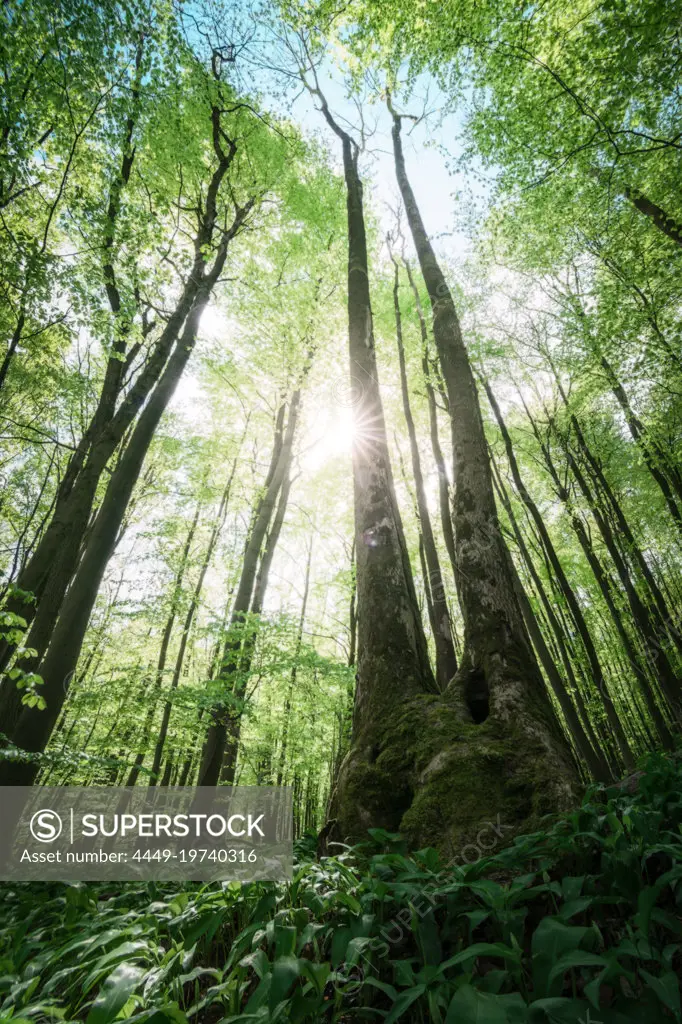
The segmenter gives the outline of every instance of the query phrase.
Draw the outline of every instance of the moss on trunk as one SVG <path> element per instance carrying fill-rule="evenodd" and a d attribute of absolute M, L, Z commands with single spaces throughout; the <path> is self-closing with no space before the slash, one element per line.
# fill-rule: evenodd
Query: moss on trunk
<path fill-rule="evenodd" d="M 360 840 L 369 827 L 381 827 L 404 834 L 412 848 L 435 846 L 445 857 L 456 857 L 469 844 L 476 844 L 479 833 L 489 823 L 501 823 L 506 842 L 515 834 L 533 831 L 542 815 L 569 808 L 576 800 L 576 781 L 572 763 L 547 729 L 530 714 L 518 714 L 513 721 L 504 721 L 492 714 L 479 724 L 467 719 L 462 703 L 451 690 L 443 696 L 422 694 L 394 708 L 386 715 L 374 747 L 355 744 L 341 768 L 334 808 L 339 823 L 344 822 L 343 833 L 338 825 L 329 833 L 330 840 Z"/>

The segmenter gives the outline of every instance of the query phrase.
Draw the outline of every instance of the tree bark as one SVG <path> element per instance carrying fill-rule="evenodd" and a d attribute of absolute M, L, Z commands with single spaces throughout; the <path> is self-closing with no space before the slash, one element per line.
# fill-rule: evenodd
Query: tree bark
<path fill-rule="evenodd" d="M 641 636 L 661 687 L 672 710 L 679 715 L 680 697 L 680 682 L 663 648 L 660 636 L 655 627 L 648 609 L 640 598 L 610 525 L 599 509 L 586 479 L 568 447 L 566 451 L 568 463 L 596 523 L 605 545 L 613 561 L 627 599 L 635 627 Z M 627 652 L 641 686 L 648 689 L 648 679 L 637 657 L 633 663 L 631 653 Z M 580 533 L 578 525 L 574 522 L 574 528 L 586 554 L 585 544 L 591 547 L 583 527 Z M 663 740 L 669 744 L 670 738 L 659 711 L 656 716 L 660 721 Z M 563 487 L 560 495 L 566 503 L 569 497 Z M 621 623 L 618 634 L 623 635 Z"/>
<path fill-rule="evenodd" d="M 282 735 L 277 766 L 276 783 L 278 787 L 282 785 L 286 764 L 286 759 L 288 748 L 292 702 L 296 686 L 298 667 L 298 659 L 300 655 L 309 593 L 313 545 L 312 536 L 309 543 L 306 565 L 302 603 L 295 643 L 292 666 L 283 709 Z"/>
<path fill-rule="evenodd" d="M 606 761 L 599 751 L 593 733 L 589 736 L 583 726 L 564 683 L 563 679 L 546 644 L 543 634 L 521 580 L 514 565 L 514 583 L 526 626 L 547 678 L 558 702 L 570 733 L 576 745 L 578 751 L 593 778 L 601 782 L 608 782 L 612 777 Z M 515 532 L 516 539 L 523 545 L 520 551 L 527 565 L 530 557 L 511 512 L 511 508 L 507 497 L 500 488 L 499 493 Z M 535 578 L 544 592 L 536 573 Z M 585 713 L 585 718 L 589 726 L 589 720 Z"/>
<path fill-rule="evenodd" d="M 427 501 L 416 430 L 410 404 L 406 365 L 403 341 L 402 322 L 399 294 L 399 265 L 394 259 L 394 280 L 393 297 L 403 410 L 409 438 L 417 508 L 426 566 L 425 584 L 430 605 L 436 656 L 436 677 L 440 690 L 445 690 L 457 671 L 457 660 L 454 648 L 448 605 Z"/>
<path fill-rule="evenodd" d="M 329 810 L 338 836 L 361 835 L 371 826 L 397 827 L 412 800 L 412 758 L 407 750 L 396 750 L 395 736 L 403 703 L 420 694 L 438 691 L 431 669 L 391 468 L 383 408 L 378 381 L 369 280 L 362 184 L 358 168 L 359 147 L 334 119 L 317 84 L 311 90 L 319 99 L 324 118 L 341 143 L 347 200 L 348 258 L 348 335 L 351 385 L 360 398 L 353 409 L 357 435 L 352 450 L 354 495 L 357 599 L 357 667 L 352 746 L 340 768 Z"/>
<path fill-rule="evenodd" d="M 75 571 L 82 538 L 91 512 L 97 486 L 106 462 L 125 432 L 125 425 L 103 463 L 100 459 L 86 460 L 95 442 L 112 420 L 127 364 L 124 358 L 132 325 L 132 318 L 121 314 L 122 303 L 112 258 L 113 248 L 123 192 L 129 181 L 135 154 L 133 139 L 139 114 L 144 38 L 136 50 L 135 75 L 131 91 L 131 109 L 125 124 L 120 168 L 111 183 L 104 228 L 103 282 L 116 327 L 114 344 L 106 366 L 104 380 L 95 412 L 68 465 L 57 492 L 52 519 L 31 558 L 22 569 L 17 585 L 23 590 L 34 593 L 36 600 L 24 616 L 29 623 L 39 615 L 43 594 L 51 580 L 50 592 L 46 597 L 43 620 L 31 633 L 29 646 L 34 647 L 41 657 L 51 633 L 62 599 Z M 18 710 L 10 692 L 10 706 L 5 710 L 0 704 L 0 716 L 11 732 Z M 5 667 L 14 649 L 3 641 L 0 645 L 0 669 Z M 22 308 L 13 340 L 18 344 L 24 324 L 24 312 Z M 76 485 L 82 478 L 79 500 L 68 501 Z M 156 375 L 151 377 L 142 401 L 164 367 L 160 361 Z M 177 337 L 177 329 L 170 343 Z"/>
<path fill-rule="evenodd" d="M 578 709 L 584 729 L 596 756 L 599 760 L 599 773 L 596 777 L 613 777 L 613 773 L 606 759 L 601 752 L 597 738 L 593 730 L 592 725 L 571 660 L 575 653 L 564 623 L 559 621 L 557 613 L 551 602 L 536 568 L 522 531 L 514 513 L 509 496 L 494 458 L 491 452 L 491 460 L 494 472 L 494 481 L 511 526 L 517 547 L 532 581 L 534 589 L 543 607 L 545 616 L 552 634 Z M 563 600 L 563 594 L 559 591 L 559 600 Z"/>
<path fill-rule="evenodd" d="M 474 379 L 453 300 L 434 253 L 406 173 L 401 140 L 401 117 L 393 112 L 393 144 L 397 179 L 416 252 L 431 304 L 433 335 L 445 384 L 452 431 L 454 489 L 452 514 L 456 553 L 457 587 L 464 624 L 463 652 L 457 673 L 441 701 L 421 702 L 421 714 L 410 716 L 413 733 L 413 788 L 409 809 L 399 824 L 413 842 L 436 841 L 441 848 L 457 846 L 479 824 L 485 814 L 503 806 L 518 828 L 526 827 L 543 806 L 547 811 L 566 806 L 574 799 L 576 771 L 572 753 L 551 705 L 524 623 L 515 591 L 510 560 L 497 517 L 486 441 Z M 533 780 L 539 771 L 544 779 L 540 789 Z"/>
<path fill-rule="evenodd" d="M 287 471 L 281 487 L 276 511 L 260 562 L 256 579 L 250 613 L 252 619 L 239 655 L 237 673 L 232 685 L 232 694 L 235 704 L 231 711 L 228 719 L 227 738 L 220 774 L 220 781 L 227 785 L 234 785 L 237 773 L 243 716 L 251 667 L 260 629 L 260 620 L 268 585 L 270 571 L 286 514 L 291 486 L 290 472 Z"/>
<path fill-rule="evenodd" d="M 437 406 L 431 375 L 427 326 L 418 290 L 409 261 L 403 260 L 413 295 L 419 323 L 422 346 L 422 371 L 429 413 L 430 436 L 433 455 L 438 475 L 440 512 L 443 535 L 455 582 L 457 578 L 455 543 L 450 510 L 450 488 L 445 460 L 439 438 Z"/>
<path fill-rule="evenodd" d="M 526 410 L 532 427 L 541 449 L 546 466 L 555 488 L 557 495 L 566 507 L 572 527 L 580 543 L 581 547 L 603 593 L 599 563 L 593 556 L 592 547 L 581 519 L 577 514 L 570 500 L 570 496 L 559 475 L 552 458 L 548 446 L 542 443 L 534 420 Z M 635 759 L 618 713 L 612 700 L 604 691 L 600 691 L 605 698 L 605 705 L 610 725 L 617 740 L 627 770 L 633 770 L 635 765 Z"/>
<path fill-rule="evenodd" d="M 654 439 L 650 437 L 648 430 L 634 412 L 624 389 L 613 368 L 606 358 L 602 356 L 601 363 L 611 386 L 612 391 L 622 410 L 632 437 L 642 452 L 646 465 L 662 493 L 669 511 L 678 530 L 682 534 L 682 514 L 673 493 L 674 488 L 678 500 L 682 499 L 682 478 L 676 468 L 671 465 L 667 455 Z"/>

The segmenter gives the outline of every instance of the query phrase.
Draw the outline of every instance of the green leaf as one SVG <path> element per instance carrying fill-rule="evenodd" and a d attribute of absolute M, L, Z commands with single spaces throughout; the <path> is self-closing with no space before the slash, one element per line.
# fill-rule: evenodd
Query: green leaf
<path fill-rule="evenodd" d="M 499 996 L 480 991 L 469 984 L 464 984 L 457 991 L 450 1002 L 444 1024 L 508 1024 L 507 1012 L 504 1003 Z"/>
<path fill-rule="evenodd" d="M 292 956 L 295 952 L 296 946 L 297 930 L 295 927 L 275 925 L 275 957 Z"/>
<path fill-rule="evenodd" d="M 426 990 L 426 986 L 421 984 L 411 988 L 400 992 L 388 1015 L 385 1019 L 384 1024 L 392 1024 L 400 1018 L 406 1011 Z"/>
<path fill-rule="evenodd" d="M 679 982 L 677 976 L 674 972 L 670 971 L 657 978 L 641 968 L 639 972 L 662 1003 L 672 1011 L 678 1021 L 680 1020 L 681 1010 Z"/>
<path fill-rule="evenodd" d="M 511 948 L 500 943 L 475 943 L 440 965 L 438 973 L 441 973 L 450 967 L 463 963 L 478 956 L 486 956 L 502 958 L 510 961 L 514 963 L 519 963 L 521 955 L 520 950 Z"/>
<path fill-rule="evenodd" d="M 269 994 L 269 1006 L 271 1013 L 280 1001 L 284 998 L 300 974 L 299 960 L 293 956 L 283 956 L 275 961 L 272 971 L 272 979 Z"/>
<path fill-rule="evenodd" d="M 318 995 L 322 995 L 324 991 L 332 966 L 328 963 L 315 963 L 305 960 L 299 960 L 302 973 L 312 981 Z"/>
<path fill-rule="evenodd" d="M 608 966 L 609 962 L 604 956 L 586 951 L 575 950 L 560 958 L 558 962 L 553 966 L 550 972 L 548 982 L 550 986 L 555 979 L 561 976 L 568 970 L 575 967 L 584 966 Z"/>
<path fill-rule="evenodd" d="M 586 1024 L 590 1019 L 587 1014 L 591 1012 L 588 1003 L 582 1000 L 558 997 L 535 1000 L 529 1007 L 528 1024 Z M 600 1024 L 596 1019 L 591 1024 Z"/>
<path fill-rule="evenodd" d="M 638 910 L 635 920 L 638 926 L 646 936 L 649 932 L 649 926 L 652 912 L 659 894 L 659 889 L 653 886 L 646 887 L 640 891 L 637 904 Z"/>
<path fill-rule="evenodd" d="M 91 1007 L 86 1020 L 86 1024 L 109 1024 L 118 1014 L 147 972 L 138 966 L 127 963 L 118 965 L 105 981 L 100 994 Z"/>

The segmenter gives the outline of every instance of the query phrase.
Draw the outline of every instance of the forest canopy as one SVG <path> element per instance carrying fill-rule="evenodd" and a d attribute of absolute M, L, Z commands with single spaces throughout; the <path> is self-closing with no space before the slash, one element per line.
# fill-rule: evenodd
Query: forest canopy
<path fill-rule="evenodd" d="M 126 894 L 71 888 L 62 909 L 60 890 L 10 889 L 0 937 L 0 1020 L 147 1021 L 424 1019 L 447 1022 L 680 1020 L 679 739 L 682 710 L 682 131 L 679 4 L 632 0 L 521 2 L 326 0 L 6 0 L 0 16 L 0 786 L 291 787 L 298 881 L 286 889 L 203 887 Z M 28 982 L 56 961 L 55 946 L 20 921 L 40 904 L 66 949 L 84 931 L 98 948 L 96 914 L 157 916 L 142 945 L 69 981 Z M 438 896 L 390 959 L 369 945 L 375 928 L 408 907 L 430 877 Z M 168 927 L 183 970 L 142 990 L 142 967 L 163 957 Z M 460 857 L 493 822 L 497 839 L 467 867 Z M 375 973 L 350 976 L 364 949 Z M 219 994 L 207 1002 L 205 975 L 216 969 Z"/>

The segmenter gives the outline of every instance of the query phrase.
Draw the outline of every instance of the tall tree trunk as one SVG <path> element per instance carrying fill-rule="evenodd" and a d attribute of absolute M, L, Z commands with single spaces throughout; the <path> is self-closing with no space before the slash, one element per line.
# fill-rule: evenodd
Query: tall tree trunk
<path fill-rule="evenodd" d="M 528 631 L 549 683 L 564 716 L 569 734 L 575 743 L 578 753 L 585 763 L 589 772 L 597 781 L 606 782 L 610 777 L 602 761 L 597 755 L 583 728 L 575 708 L 549 650 L 522 583 L 514 566 L 514 579 L 517 595 Z"/>
<path fill-rule="evenodd" d="M 678 500 L 682 499 L 682 479 L 676 467 L 671 464 L 667 454 L 660 446 L 634 412 L 627 395 L 613 368 L 606 358 L 602 356 L 601 365 L 605 372 L 613 393 L 623 411 L 631 436 L 642 452 L 647 467 L 660 489 L 677 529 L 682 533 L 682 514 L 673 493 L 675 490 Z"/>
<path fill-rule="evenodd" d="M 573 666 L 571 658 L 575 654 L 565 626 L 559 619 L 536 568 L 522 531 L 514 513 L 508 493 L 494 458 L 491 453 L 491 461 L 494 472 L 494 481 L 511 526 L 517 546 L 530 577 L 535 591 L 543 607 L 545 616 L 552 634 L 578 709 L 584 729 L 599 761 L 599 773 L 596 778 L 614 776 L 605 758 L 601 753 Z M 558 600 L 564 600 L 563 595 L 560 590 Z"/>
<path fill-rule="evenodd" d="M 133 139 L 139 114 L 144 38 L 137 46 L 134 78 L 131 90 L 131 108 L 125 123 L 121 152 L 121 163 L 110 185 L 104 229 L 102 272 L 106 294 L 115 323 L 114 340 L 95 412 L 67 466 L 64 476 L 58 488 L 52 519 L 33 555 L 22 569 L 17 585 L 23 590 L 33 593 L 36 600 L 25 610 L 24 617 L 30 623 L 36 614 L 49 581 L 53 581 L 45 602 L 45 612 L 42 625 L 32 631 L 31 645 L 42 655 L 57 615 L 61 601 L 75 570 L 82 537 L 91 511 L 98 482 L 108 459 L 88 459 L 94 444 L 111 425 L 126 370 L 130 364 L 125 354 L 134 320 L 129 313 L 124 314 L 113 262 L 114 243 L 124 190 L 130 179 L 135 153 Z M 12 645 L 4 642 L 0 646 L 0 668 L 5 668 L 13 650 Z M 12 729 L 18 712 L 15 700 L 6 719 L 6 724 Z M 147 383 L 145 395 L 157 380 L 164 363 L 160 363 Z M 112 454 L 126 429 L 123 423 L 123 430 L 109 438 Z M 19 342 L 24 318 L 22 307 L 13 341 Z M 68 500 L 80 479 L 81 483 L 79 500 Z M 143 337 L 150 330 L 143 316 Z M 183 323 L 179 320 L 171 344 Z M 0 706 L 0 720 L 4 720 L 3 710 Z M 136 351 L 141 347 L 138 343 L 132 348 Z M 157 344 L 162 345 L 163 334 Z"/>
<path fill-rule="evenodd" d="M 572 527 L 600 588 L 605 597 L 609 589 L 599 562 L 594 555 L 592 547 L 583 523 L 574 508 L 568 492 L 561 479 L 551 456 L 548 446 L 542 442 L 534 420 L 526 410 L 530 422 L 541 449 L 547 469 L 554 485 L 557 495 L 566 507 Z M 607 713 L 611 727 L 616 737 L 627 769 L 634 769 L 634 757 L 619 715 L 610 697 L 606 704 Z M 640 672 L 641 667 L 637 666 Z"/>
<path fill-rule="evenodd" d="M 585 459 L 597 488 L 603 493 L 610 513 L 612 515 L 626 552 L 643 578 L 654 602 L 663 630 L 669 630 L 672 638 L 682 651 L 682 642 L 674 628 L 676 620 L 670 611 L 659 586 L 636 540 L 623 510 L 604 472 L 600 461 L 593 453 L 585 437 L 577 416 L 571 411 L 568 399 L 553 361 L 547 356 L 563 402 L 570 415 L 570 422 L 581 452 Z M 602 511 L 602 516 L 608 524 L 608 516 Z"/>
<path fill-rule="evenodd" d="M 310 90 L 318 97 L 325 120 L 341 142 L 347 201 L 348 257 L 348 335 L 351 383 L 360 395 L 353 412 L 359 435 L 352 450 L 354 494 L 357 601 L 357 667 L 352 746 L 340 768 L 330 807 L 334 830 L 341 836 L 360 835 L 373 826 L 396 828 L 413 800 L 413 758 L 408 750 L 396 748 L 396 732 L 407 702 L 425 692 L 437 692 L 431 668 L 391 469 L 383 407 L 378 382 L 369 281 L 362 184 L 358 168 L 359 146 L 335 121 L 317 84 Z"/>
<path fill-rule="evenodd" d="M 416 430 L 410 404 L 405 355 L 404 351 L 399 291 L 399 265 L 394 259 L 394 280 L 393 297 L 403 410 L 409 436 L 413 475 L 415 484 L 417 509 L 427 571 L 425 582 L 432 615 L 436 657 L 436 677 L 440 690 L 445 690 L 457 671 L 457 660 L 454 648 L 449 613 L 438 554 L 427 501 Z"/>
<path fill-rule="evenodd" d="M 653 623 L 648 609 L 641 600 L 607 519 L 601 514 L 588 483 L 571 452 L 566 448 L 568 464 L 594 518 L 605 545 L 612 559 L 627 598 L 635 627 L 641 636 L 659 682 L 672 710 L 679 714 L 680 696 L 680 682 L 662 646 L 660 637 Z M 633 666 L 641 686 L 648 688 L 648 679 L 637 658 Z M 574 521 L 574 528 L 587 555 L 584 542 L 591 546 L 583 528 Z M 567 503 L 569 496 L 560 483 L 561 491 L 560 497 Z M 664 728 L 663 738 L 669 743 L 670 736 Z M 662 718 L 659 711 L 658 717 L 663 728 Z"/>
<path fill-rule="evenodd" d="M 118 409 L 114 411 L 125 365 L 118 356 L 108 364 L 99 404 L 92 421 L 70 463 L 60 488 L 53 517 L 34 553 L 17 580 L 20 589 L 35 594 L 35 604 L 26 607 L 16 600 L 8 604 L 9 609 L 33 621 L 27 643 L 37 651 L 38 660 L 45 653 L 52 637 L 64 597 L 78 566 L 98 484 L 106 466 L 139 412 L 144 415 L 144 404 L 155 405 L 153 395 L 162 393 L 169 366 L 176 366 L 178 348 L 186 344 L 185 338 L 194 338 L 198 321 L 196 311 L 202 309 L 224 265 L 229 243 L 241 229 L 254 203 L 251 199 L 242 207 L 237 207 L 232 225 L 222 232 L 212 267 L 207 264 L 207 250 L 217 232 L 217 196 L 237 150 L 232 142 L 227 154 L 218 143 L 219 162 L 208 187 L 204 211 L 194 242 L 195 254 L 192 268 L 175 308 L 159 337 L 147 362 Z M 21 695 L 6 679 L 0 692 L 0 722 L 5 733 L 12 738 L 14 726 L 21 711 Z M 0 645 L 0 667 L 5 667 L 13 651 L 12 645 L 2 641 Z M 214 107 L 213 118 L 219 124 L 221 111 Z M 112 361 L 118 368 L 111 370 Z"/>
<path fill-rule="evenodd" d="M 549 650 L 527 594 L 515 566 L 513 566 L 514 583 L 526 626 L 547 678 L 558 702 L 570 733 L 580 754 L 593 778 L 602 783 L 611 780 L 611 773 L 605 760 L 599 751 L 593 734 L 588 735 L 578 715 L 559 671 Z M 522 540 L 521 554 L 527 564 L 530 557 L 519 533 L 514 519 L 512 523 L 517 541 Z M 505 494 L 499 489 L 501 499 L 511 520 L 511 507 Z M 589 726 L 589 720 L 585 713 L 585 718 Z"/>
<path fill-rule="evenodd" d="M 288 504 L 291 485 L 290 473 L 287 469 L 280 491 L 277 507 L 258 568 L 250 611 L 251 621 L 237 659 L 237 672 L 232 684 L 231 692 L 234 703 L 228 718 L 227 737 L 220 774 L 220 781 L 227 785 L 234 785 L 237 771 L 244 706 L 247 696 L 247 688 L 251 667 L 260 629 L 260 620 L 268 585 L 270 571 L 283 525 Z"/>
<path fill-rule="evenodd" d="M 454 489 L 452 515 L 456 550 L 457 587 L 464 624 L 464 646 L 459 668 L 439 706 L 427 708 L 415 764 L 418 771 L 416 792 L 401 826 L 421 842 L 435 833 L 453 844 L 469 834 L 486 813 L 503 806 L 518 828 L 526 827 L 541 808 L 548 811 L 569 805 L 575 796 L 576 770 L 572 753 L 555 714 L 524 623 L 514 586 L 511 562 L 498 521 L 485 436 L 476 387 L 454 302 L 428 237 L 406 171 L 401 139 L 401 119 L 388 103 L 393 115 L 393 141 L 396 175 L 418 259 L 432 308 L 432 328 L 447 396 L 452 432 Z M 544 779 L 540 790 L 534 781 L 539 771 Z"/>
<path fill-rule="evenodd" d="M 431 375 L 427 326 L 418 290 L 409 261 L 403 260 L 413 295 L 419 323 L 422 347 L 421 360 L 423 377 L 429 413 L 430 437 L 433 455 L 438 474 L 439 502 L 443 535 L 455 582 L 457 577 L 455 543 L 450 510 L 450 489 L 445 460 L 439 438 L 437 406 Z"/>
<path fill-rule="evenodd" d="M 179 604 L 182 594 L 182 587 L 189 557 L 191 546 L 198 523 L 202 504 L 198 503 L 183 549 L 180 563 L 174 583 L 171 599 L 171 603 L 161 642 L 154 686 L 148 714 L 142 738 L 143 745 L 142 760 L 144 756 L 154 720 L 158 698 L 163 686 L 163 680 L 170 642 Z M 152 770 L 152 781 L 159 767 L 157 764 Z M 131 784 L 129 777 L 128 785 L 134 785 L 134 780 Z"/>

